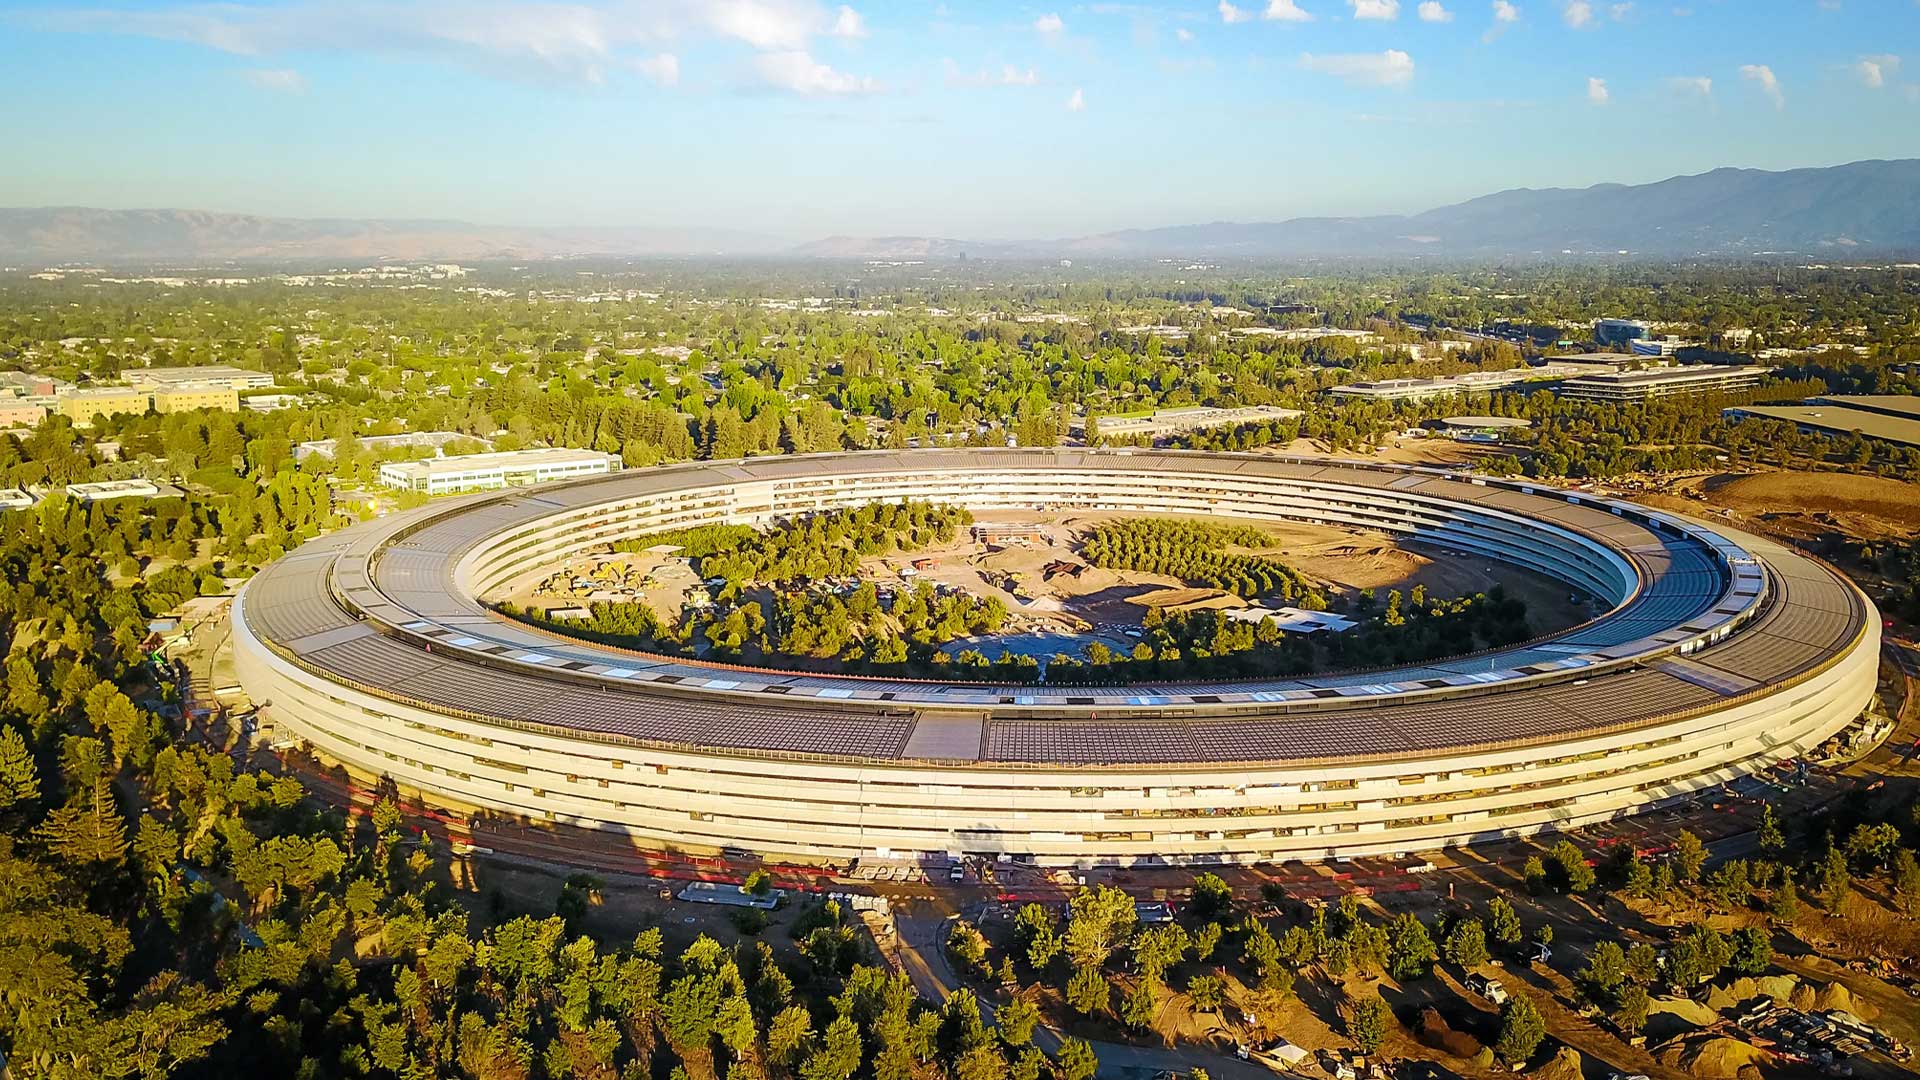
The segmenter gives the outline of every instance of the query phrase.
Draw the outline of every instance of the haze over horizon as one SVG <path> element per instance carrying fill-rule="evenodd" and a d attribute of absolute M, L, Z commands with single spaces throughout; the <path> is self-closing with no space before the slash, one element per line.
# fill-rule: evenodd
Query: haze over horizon
<path fill-rule="evenodd" d="M 460 8 L 436 2 L 53 5 L 0 0 L 0 90 L 35 107 L 8 111 L 0 135 L 23 152 L 0 180 L 0 206 L 184 207 L 285 217 L 454 219 L 498 225 L 732 228 L 797 241 L 839 232 L 1023 240 L 1196 222 L 1416 212 L 1507 188 L 1639 183 L 1726 166 L 1782 169 L 1920 154 L 1920 56 L 1901 58 L 1901 43 L 1920 42 L 1920 2 L 1785 0 L 1760 5 L 1589 3 L 1572 0 L 1247 0 L 1246 4 L 825 4 L 799 0 L 609 0 L 571 4 L 500 0 Z"/>

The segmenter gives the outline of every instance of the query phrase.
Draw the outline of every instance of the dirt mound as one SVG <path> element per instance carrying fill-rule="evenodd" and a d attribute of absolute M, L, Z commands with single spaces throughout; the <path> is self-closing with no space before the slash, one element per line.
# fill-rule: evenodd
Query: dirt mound
<path fill-rule="evenodd" d="M 1799 980 L 1790 974 L 1757 978 L 1745 977 L 1734 980 L 1725 987 L 1715 987 L 1710 991 L 1706 1001 L 1708 1007 L 1717 1011 L 1723 1011 L 1740 1006 L 1758 997 L 1767 997 L 1777 1003 L 1789 1002 Z"/>
<path fill-rule="evenodd" d="M 1821 984 L 1803 984 L 1793 990 L 1790 1001 L 1794 1007 L 1806 1011 L 1843 1010 L 1865 1019 L 1872 1019 L 1880 1011 L 1868 1002 L 1857 998 L 1840 982 Z"/>
<path fill-rule="evenodd" d="M 1821 512 L 1868 515 L 1920 530 L 1920 484 L 1874 476 L 1817 473 L 1767 473 L 1710 480 L 1706 486 L 1710 502 L 1753 513 L 1782 512 Z"/>
<path fill-rule="evenodd" d="M 1201 608 L 1242 607 L 1246 602 L 1233 594 L 1218 590 L 1199 588 L 1166 588 L 1132 597 L 1131 601 L 1144 607 L 1172 610 L 1188 610 Z"/>
<path fill-rule="evenodd" d="M 1562 1046 L 1550 1060 L 1525 1075 L 1535 1080 L 1583 1080 L 1584 1072 L 1582 1056 L 1574 1048 Z"/>
<path fill-rule="evenodd" d="M 1662 1064 L 1684 1071 L 1692 1076 L 1720 1080 L 1746 1080 L 1760 1076 L 1760 1067 L 1773 1061 L 1772 1055 L 1749 1044 L 1725 1037 L 1707 1037 L 1691 1040 L 1665 1048 L 1657 1055 Z"/>
<path fill-rule="evenodd" d="M 1420 1041 L 1426 1045 L 1463 1059 L 1472 1059 L 1483 1050 L 1482 1044 L 1471 1035 L 1453 1029 L 1437 1009 L 1428 1007 L 1421 1011 L 1417 1035 Z"/>
<path fill-rule="evenodd" d="M 1657 997 L 1650 1001 L 1646 1026 L 1650 1038 L 1661 1039 L 1710 1026 L 1719 1018 L 1713 1009 L 1685 998 Z"/>

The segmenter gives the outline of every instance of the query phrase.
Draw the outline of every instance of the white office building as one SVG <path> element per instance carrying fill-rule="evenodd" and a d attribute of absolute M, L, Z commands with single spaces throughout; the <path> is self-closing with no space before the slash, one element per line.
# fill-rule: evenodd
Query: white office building
<path fill-rule="evenodd" d="M 556 448 L 491 453 L 390 463 L 380 466 L 380 482 L 391 488 L 433 495 L 480 491 L 617 472 L 621 467 L 621 459 L 616 455 L 580 449 Z"/>
<path fill-rule="evenodd" d="M 1756 388 L 1773 369 L 1765 366 L 1736 366 L 1701 365 L 1686 367 L 1662 367 L 1617 372 L 1571 379 L 1562 384 L 1559 393 L 1563 398 L 1610 403 L 1643 403 L 1657 398 L 1714 393 L 1736 393 Z"/>
<path fill-rule="evenodd" d="M 128 498 L 149 499 L 177 493 L 176 489 L 166 487 L 144 479 L 133 478 L 127 479 L 66 485 L 66 495 L 79 501 L 91 503 Z"/>
<path fill-rule="evenodd" d="M 131 386 L 149 389 L 171 389 L 208 386 L 229 387 L 236 390 L 267 389 L 275 386 L 275 377 L 270 373 L 240 368 L 228 365 L 202 365 L 196 366 L 129 368 L 122 372 L 125 381 Z"/>

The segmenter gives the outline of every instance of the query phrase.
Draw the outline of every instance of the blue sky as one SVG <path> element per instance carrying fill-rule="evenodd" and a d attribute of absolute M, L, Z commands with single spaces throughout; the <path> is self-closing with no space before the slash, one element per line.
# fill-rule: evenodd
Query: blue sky
<path fill-rule="evenodd" d="M 797 239 L 837 232 L 1028 238 L 1201 221 L 1414 211 L 1503 188 L 1642 182 L 1724 165 L 1781 168 L 1920 154 L 1920 0 L 1426 0 L 1146 0 L 1140 3 L 815 2 L 804 0 L 288 0 L 278 2 L 59 4 L 0 1 L 0 136 L 10 153 L 0 176 L 0 205 L 171 206 L 295 216 L 447 217 L 502 224 L 722 225 Z"/>

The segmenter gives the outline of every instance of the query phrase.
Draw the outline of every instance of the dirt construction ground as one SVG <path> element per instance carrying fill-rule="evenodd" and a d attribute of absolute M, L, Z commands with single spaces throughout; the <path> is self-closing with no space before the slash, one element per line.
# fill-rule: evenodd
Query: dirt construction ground
<path fill-rule="evenodd" d="M 915 576 L 1006 600 L 1011 611 L 1034 621 L 1053 621 L 1068 625 L 1138 624 L 1147 607 L 1174 609 L 1241 606 L 1244 602 L 1216 590 L 1189 587 L 1177 578 L 1084 566 L 1079 546 L 1098 523 L 1136 515 L 1104 514 L 1045 515 L 982 514 L 981 522 L 1033 524 L 1048 537 L 1046 544 L 1012 545 L 989 551 L 965 537 L 941 549 L 869 560 L 865 570 L 883 580 L 918 561 Z M 1400 544 L 1390 536 L 1302 523 L 1261 521 L 1249 523 L 1272 537 L 1272 544 L 1240 551 L 1277 557 L 1326 587 L 1334 596 L 1349 596 L 1363 589 L 1408 591 L 1420 584 L 1435 598 L 1484 592 L 1499 584 L 1526 602 L 1534 632 L 1547 633 L 1585 620 L 1595 614 L 1583 603 L 1571 602 L 1565 585 L 1511 565 Z M 1064 562 L 1084 567 L 1078 572 L 1045 576 L 1048 565 Z M 1223 522 L 1216 516 L 1194 519 Z"/>
<path fill-rule="evenodd" d="M 1878 477 L 1837 474 L 1761 473 L 1745 475 L 1723 474 L 1685 476 L 1645 483 L 1625 493 L 1640 502 L 1711 518 L 1716 516 L 1785 538 L 1812 541 L 1835 533 L 1863 540 L 1905 539 L 1920 532 L 1920 483 Z"/>

